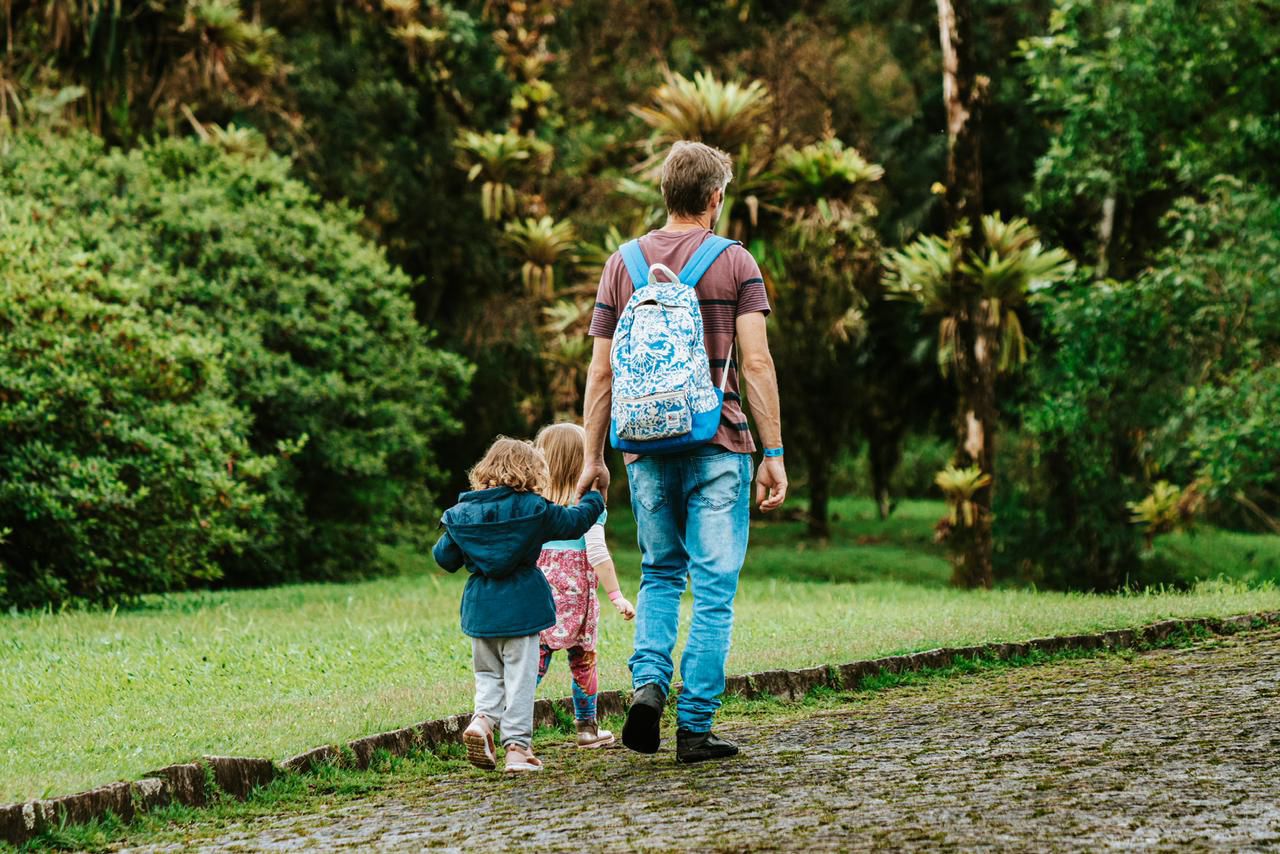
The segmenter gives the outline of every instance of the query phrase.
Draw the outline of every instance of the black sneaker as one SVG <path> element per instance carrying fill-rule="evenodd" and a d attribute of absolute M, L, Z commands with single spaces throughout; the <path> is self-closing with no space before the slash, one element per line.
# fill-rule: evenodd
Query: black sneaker
<path fill-rule="evenodd" d="M 660 723 L 667 697 L 656 683 L 650 683 L 640 687 L 634 693 L 622 732 L 623 745 L 634 751 L 647 754 L 652 754 L 658 751 L 660 743 Z"/>
<path fill-rule="evenodd" d="M 693 732 L 680 728 L 677 733 L 677 741 L 676 760 L 681 763 L 692 763 L 726 758 L 738 755 L 739 749 L 737 745 L 710 732 Z"/>

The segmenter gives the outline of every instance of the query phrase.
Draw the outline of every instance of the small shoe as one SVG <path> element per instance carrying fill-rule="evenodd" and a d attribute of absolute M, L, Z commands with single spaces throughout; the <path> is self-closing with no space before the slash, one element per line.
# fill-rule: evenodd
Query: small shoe
<path fill-rule="evenodd" d="M 496 752 L 493 735 L 492 725 L 485 716 L 476 714 L 473 718 L 463 734 L 463 741 L 466 747 L 468 761 L 475 766 L 487 770 L 494 770 L 496 766 Z"/>
<path fill-rule="evenodd" d="M 506 747 L 505 766 L 505 772 L 510 773 L 536 772 L 543 770 L 543 764 L 533 753 L 531 748 L 527 748 L 517 744 L 512 744 Z"/>
<path fill-rule="evenodd" d="M 596 719 L 577 720 L 577 730 L 576 743 L 579 748 L 591 749 L 608 747 L 615 743 L 615 737 L 610 731 L 598 728 Z"/>
<path fill-rule="evenodd" d="M 647 683 L 635 691 L 622 733 L 623 745 L 634 751 L 647 754 L 657 753 L 660 745 L 660 724 L 666 701 L 666 695 L 656 683 Z"/>
<path fill-rule="evenodd" d="M 692 763 L 731 757 L 740 753 L 737 745 L 710 732 L 694 732 L 680 728 L 677 732 L 677 741 L 676 760 L 681 763 Z"/>

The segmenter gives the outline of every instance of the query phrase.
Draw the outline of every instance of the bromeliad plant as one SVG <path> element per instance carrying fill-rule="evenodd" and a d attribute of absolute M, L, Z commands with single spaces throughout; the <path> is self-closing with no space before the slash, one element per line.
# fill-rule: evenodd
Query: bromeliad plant
<path fill-rule="evenodd" d="M 735 152 L 756 142 L 761 133 L 770 102 L 769 92 L 761 81 L 755 80 L 745 85 L 732 81 L 721 81 L 708 72 L 696 72 L 691 80 L 678 73 L 668 73 L 665 81 L 653 91 L 651 106 L 633 105 L 630 111 L 653 129 L 652 144 L 660 151 L 646 164 L 652 166 L 670 144 L 682 140 L 697 140 L 729 152 Z"/>
<path fill-rule="evenodd" d="M 981 509 L 973 500 L 977 492 L 991 483 L 991 476 L 974 466 L 961 469 L 953 465 L 949 465 L 935 476 L 935 483 L 942 490 L 948 509 L 947 523 L 953 529 L 958 526 L 972 527 L 977 523 Z"/>
<path fill-rule="evenodd" d="M 664 82 L 652 91 L 649 105 L 632 105 L 630 111 L 653 129 L 648 143 L 651 155 L 636 168 L 649 181 L 655 181 L 658 168 L 670 144 L 682 140 L 697 140 L 730 153 L 734 158 L 734 179 L 727 190 L 718 230 L 727 235 L 730 231 L 735 200 L 745 199 L 754 226 L 758 202 L 755 193 L 761 189 L 759 180 L 771 160 L 771 153 L 762 142 L 767 136 L 767 119 L 771 102 L 770 93 L 759 79 L 744 84 L 733 81 L 721 81 L 708 72 L 696 72 L 691 80 L 677 73 L 668 73 Z M 740 227 L 733 235 L 738 239 L 746 239 Z"/>
<path fill-rule="evenodd" d="M 964 585 L 971 579 L 976 568 L 969 563 L 974 553 L 972 546 L 989 528 L 990 512 L 979 500 L 978 495 L 992 483 L 992 477 L 974 465 L 962 468 L 950 465 L 935 476 L 935 482 L 943 492 L 949 513 L 940 520 L 935 528 L 935 541 L 948 543 L 952 550 L 953 562 L 953 584 Z"/>
<path fill-rule="evenodd" d="M 1143 526 L 1146 545 L 1150 550 L 1156 536 L 1189 529 L 1193 526 L 1196 515 L 1204 508 L 1205 500 L 1200 483 L 1193 483 L 1184 489 L 1163 479 L 1154 484 L 1152 491 L 1140 502 L 1127 502 L 1131 523 Z"/>
<path fill-rule="evenodd" d="M 1035 229 L 1022 217 L 1006 222 L 997 213 L 982 218 L 985 255 L 972 254 L 959 262 L 957 275 L 953 275 L 961 235 L 923 236 L 905 248 L 888 253 L 886 285 L 891 294 L 917 301 L 926 313 L 940 316 L 938 346 L 939 368 L 947 375 L 964 355 L 957 349 L 958 318 L 968 310 L 970 297 L 976 297 L 996 338 L 986 343 L 985 358 L 995 357 L 998 371 L 1004 373 L 1027 361 L 1027 342 L 1018 313 L 1032 294 L 1068 277 L 1076 267 L 1065 250 L 1044 248 Z"/>
<path fill-rule="evenodd" d="M 577 261 L 574 252 L 577 242 L 573 224 L 568 220 L 555 221 L 549 215 L 539 219 L 527 218 L 508 223 L 504 233 L 508 247 L 518 259 L 522 260 L 521 275 L 522 284 L 529 295 L 536 298 L 547 299 L 553 297 L 555 285 L 555 267 L 557 263 Z"/>
<path fill-rule="evenodd" d="M 927 314 L 939 315 L 938 362 L 943 374 L 954 374 L 959 394 L 957 465 L 966 464 L 991 476 L 973 499 L 983 511 L 989 511 L 995 468 L 995 440 L 997 429 L 996 383 L 998 375 L 1010 371 L 1027 360 L 1027 342 L 1018 314 L 1032 294 L 1070 276 L 1075 266 L 1064 250 L 1044 248 L 1035 229 L 1022 217 L 1007 222 L 995 214 L 982 217 L 982 248 L 965 253 L 962 249 L 968 235 L 967 224 L 943 237 L 923 236 L 907 247 L 887 254 L 885 286 L 890 294 L 918 302 Z M 979 513 L 973 534 L 952 546 L 955 580 L 960 586 L 992 586 L 990 512 Z"/>
<path fill-rule="evenodd" d="M 466 169 L 469 181 L 481 180 L 481 203 L 484 219 L 496 223 L 517 212 L 518 207 L 517 186 L 533 174 L 545 172 L 550 166 L 551 145 L 534 137 L 522 135 L 510 130 L 504 133 L 467 131 L 460 133 L 455 145 L 459 154 L 459 165 Z"/>

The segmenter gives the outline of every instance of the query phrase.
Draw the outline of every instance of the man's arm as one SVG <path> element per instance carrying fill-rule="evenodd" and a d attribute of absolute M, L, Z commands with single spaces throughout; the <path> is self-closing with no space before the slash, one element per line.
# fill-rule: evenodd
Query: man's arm
<path fill-rule="evenodd" d="M 612 374 L 610 358 L 612 339 L 595 336 L 591 362 L 588 370 L 584 398 L 584 426 L 586 433 L 584 453 L 584 468 L 577 487 L 577 494 L 579 498 L 594 489 L 606 497 L 610 481 L 610 475 L 604 460 L 605 443 L 608 432 L 611 408 Z"/>
<path fill-rule="evenodd" d="M 761 311 L 738 316 L 736 323 L 738 360 L 748 397 L 751 413 L 765 448 L 782 448 L 779 393 L 774 363 L 768 345 L 765 316 Z M 781 506 L 786 497 L 787 479 L 783 457 L 764 457 L 757 471 L 757 488 L 756 499 L 762 512 L 769 512 Z"/>

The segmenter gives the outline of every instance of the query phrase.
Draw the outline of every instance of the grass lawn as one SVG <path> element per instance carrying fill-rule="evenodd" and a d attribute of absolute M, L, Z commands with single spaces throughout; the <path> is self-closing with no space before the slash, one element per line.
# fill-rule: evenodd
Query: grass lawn
<path fill-rule="evenodd" d="M 469 708 L 471 684 L 469 644 L 456 627 L 462 577 L 427 570 L 422 557 L 403 554 L 404 575 L 352 585 L 307 585 L 156 598 L 136 611 L 0 615 L 0 802 L 67 793 L 208 753 L 282 757 L 322 743 L 356 737 Z M 1209 532 L 1166 542 L 1193 575 L 1216 579 L 1186 590 L 1099 597 L 1005 589 L 965 593 L 947 588 L 948 565 L 930 538 L 941 505 L 907 501 L 888 524 L 875 521 L 869 501 L 836 501 L 840 519 L 831 543 L 819 548 L 802 541 L 800 523 L 779 522 L 755 528 L 738 604 L 731 672 L 814 665 L 921 649 L 1127 626 L 1173 616 L 1219 615 L 1280 608 L 1280 538 Z M 601 635 L 602 688 L 625 687 L 631 628 L 606 608 Z M 626 592 L 635 594 L 638 561 L 628 512 L 611 516 L 611 533 Z M 564 696 L 570 691 L 567 669 L 562 657 L 553 666 L 542 696 Z"/>

